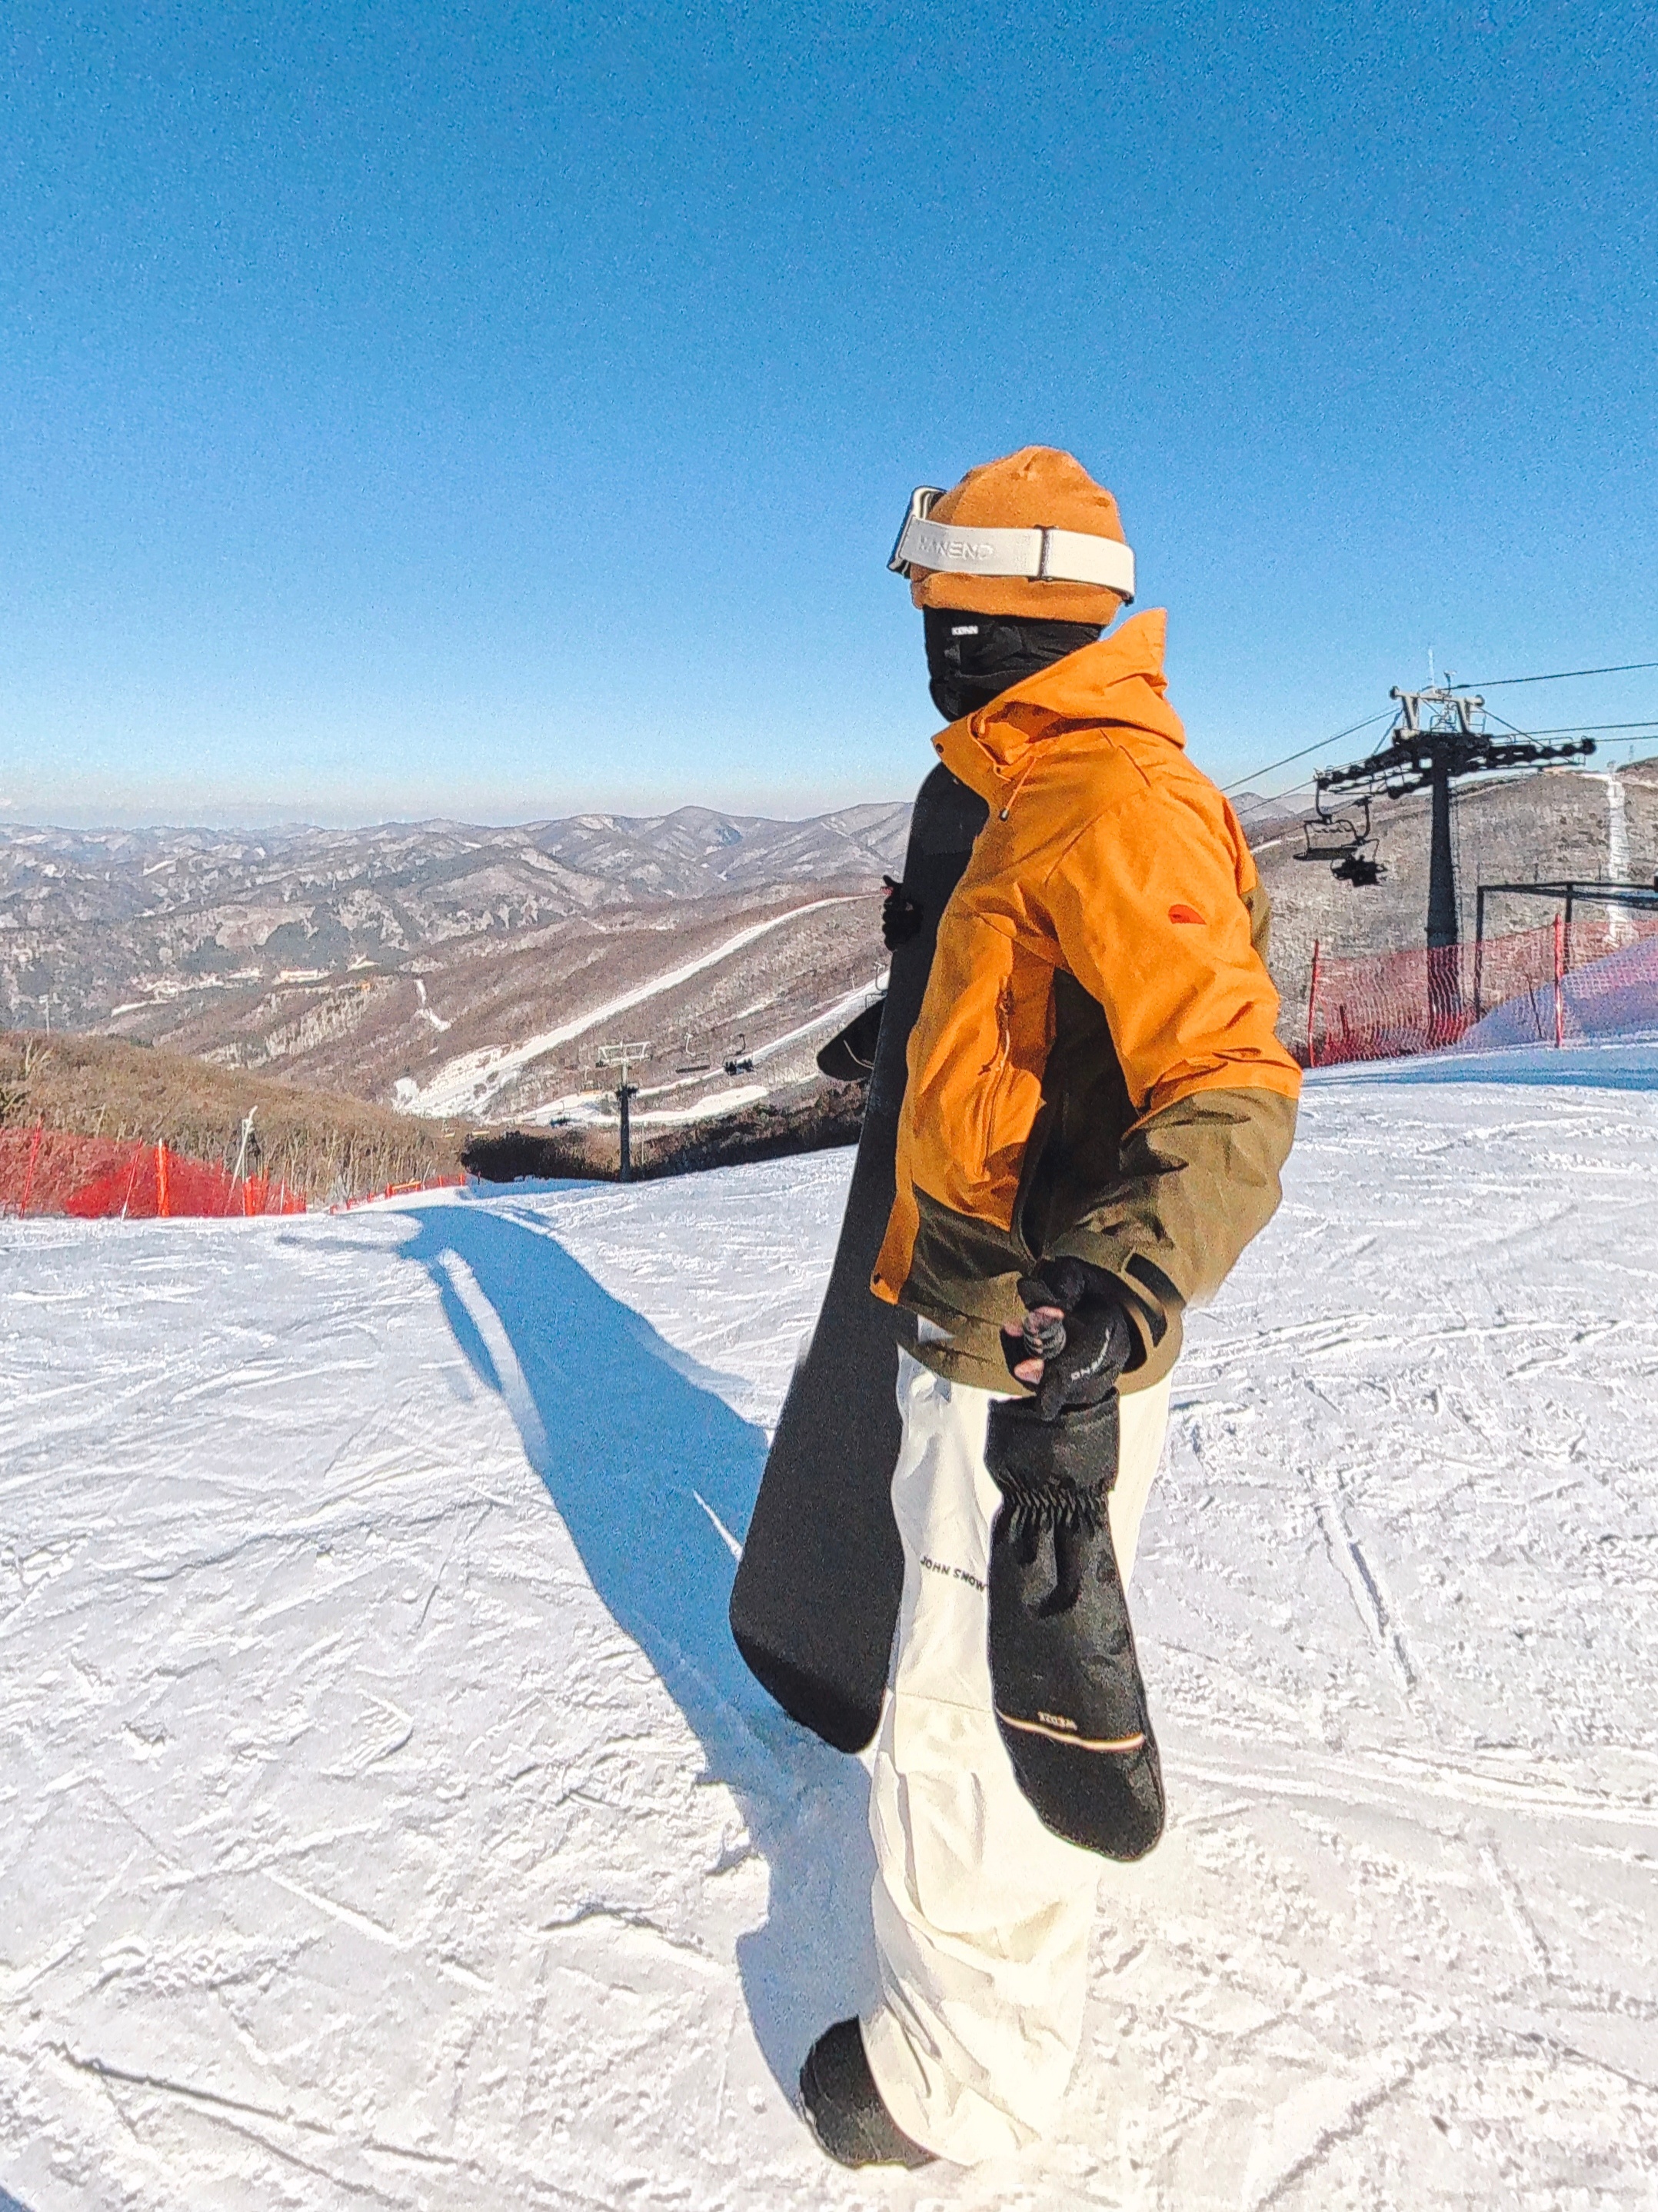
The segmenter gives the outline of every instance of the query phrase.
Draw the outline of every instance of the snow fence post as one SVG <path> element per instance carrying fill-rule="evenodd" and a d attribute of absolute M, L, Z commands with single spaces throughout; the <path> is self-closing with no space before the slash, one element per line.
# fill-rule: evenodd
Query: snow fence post
<path fill-rule="evenodd" d="M 27 1212 L 32 1196 L 37 1163 L 44 1137 L 44 1118 L 41 1119 L 33 1133 L 26 1171 L 23 1191 L 20 1208 L 20 1216 Z"/>
<path fill-rule="evenodd" d="M 1554 1006 L 1555 1049 L 1562 1049 L 1564 1042 L 1564 1018 L 1563 982 L 1564 969 L 1564 921 L 1558 913 L 1553 921 Z"/>
<path fill-rule="evenodd" d="M 167 1154 L 164 1144 L 158 1142 L 155 1148 L 156 1158 L 156 1218 L 170 1218 L 170 1198 Z"/>
<path fill-rule="evenodd" d="M 251 1109 L 242 1121 L 237 1154 L 232 1172 L 230 1189 L 227 1198 L 226 1212 L 229 1212 L 234 1202 L 237 1182 L 243 1182 L 244 1218 L 247 1216 L 246 1192 L 243 1172 L 253 1122 L 257 1110 L 256 1107 Z"/>
<path fill-rule="evenodd" d="M 1309 1067 L 1315 1066 L 1315 1019 L 1321 963 L 1321 941 L 1315 938 L 1313 947 L 1307 1022 L 1307 1053 Z"/>

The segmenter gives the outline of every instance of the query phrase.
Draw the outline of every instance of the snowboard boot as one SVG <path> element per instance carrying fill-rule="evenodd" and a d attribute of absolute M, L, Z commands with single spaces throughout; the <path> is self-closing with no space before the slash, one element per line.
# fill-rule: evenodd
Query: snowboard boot
<path fill-rule="evenodd" d="M 839 2164 L 853 2168 L 876 2165 L 896 2165 L 914 2170 L 933 2161 L 934 2155 L 904 2135 L 886 2109 L 869 2068 L 857 2019 L 841 2021 L 824 2032 L 809 2052 L 799 2076 L 801 2096 L 809 2126 L 821 2148 Z"/>

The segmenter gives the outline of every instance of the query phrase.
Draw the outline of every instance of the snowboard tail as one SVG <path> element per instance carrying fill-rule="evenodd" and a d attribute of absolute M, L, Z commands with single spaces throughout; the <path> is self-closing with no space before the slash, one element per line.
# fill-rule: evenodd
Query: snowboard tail
<path fill-rule="evenodd" d="M 1120 1861 L 1137 1860 L 1154 1847 L 1163 1831 L 1165 1807 L 1160 1760 L 1109 1525 L 1108 1497 L 1117 1478 L 1121 1410 L 1114 1389 L 1102 1402 L 1042 1422 L 1031 1400 L 998 1401 L 988 1417 L 986 1464 L 1003 1498 L 993 1524 L 988 1577 L 988 1656 L 998 1729 L 1023 1794 L 1045 1826 L 1083 1849 Z"/>
<path fill-rule="evenodd" d="M 756 1678 L 790 1715 L 840 1751 L 862 1750 L 878 1727 L 903 1581 L 902 1551 L 890 1506 L 890 1483 L 902 1433 L 896 1401 L 897 1346 L 891 1311 L 868 1287 L 896 1194 L 896 1137 L 906 1079 L 906 1047 L 927 985 L 939 916 L 964 869 L 987 811 L 983 802 L 941 766 L 930 774 L 916 799 L 902 878 L 904 892 L 923 909 L 920 932 L 894 950 L 857 1156 L 830 1279 L 816 1328 L 796 1369 L 771 1447 L 732 1590 L 729 1621 L 739 1651 Z"/>

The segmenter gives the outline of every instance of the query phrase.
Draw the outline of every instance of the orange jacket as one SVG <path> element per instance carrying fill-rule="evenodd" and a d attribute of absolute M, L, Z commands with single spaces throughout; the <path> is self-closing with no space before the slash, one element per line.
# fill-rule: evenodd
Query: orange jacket
<path fill-rule="evenodd" d="M 939 1278 L 993 1268 L 1005 1281 L 997 1310 L 1008 1306 L 1017 1273 L 1063 1245 L 1108 1267 L 1127 1261 L 1127 1243 L 1072 1234 L 1109 1208 L 1127 1140 L 1178 1105 L 1209 1091 L 1270 1093 L 1288 1105 L 1269 1115 L 1286 1151 L 1301 1073 L 1273 1033 L 1279 1002 L 1256 944 L 1254 910 L 1266 904 L 1242 832 L 1225 798 L 1185 758 L 1183 726 L 1164 700 L 1164 614 L 1151 611 L 1007 691 L 933 740 L 947 767 L 988 802 L 991 816 L 941 921 L 927 994 L 908 1045 L 908 1079 L 897 1145 L 897 1195 L 872 1287 L 957 1331 L 963 1314 L 990 1315 L 965 1283 L 939 1293 Z M 1122 1126 L 1090 1155 L 1095 1163 L 1032 1252 L 1019 1217 L 1037 1146 L 1066 1104 L 1054 1091 L 1125 1091 Z M 1155 1213 L 1126 1240 L 1151 1253 L 1181 1301 L 1213 1287 L 1214 1254 L 1181 1272 L 1178 1234 Z M 1078 987 L 1104 1016 L 1097 1042 L 1084 1054 L 1054 1051 Z M 1260 1224 L 1260 1203 L 1251 1196 L 1224 1266 Z M 1095 1129 L 1070 1143 L 1078 1158 L 1100 1134 L 1101 1109 L 1090 1106 Z M 926 1214 L 940 1251 L 917 1255 Z M 1208 1211 L 1227 1200 L 1220 1182 Z M 1065 1065 L 1057 1087 L 1049 1058 Z"/>

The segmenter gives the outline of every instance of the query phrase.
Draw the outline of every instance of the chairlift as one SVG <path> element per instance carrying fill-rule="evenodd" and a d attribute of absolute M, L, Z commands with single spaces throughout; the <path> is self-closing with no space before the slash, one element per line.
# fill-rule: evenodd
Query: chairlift
<path fill-rule="evenodd" d="M 727 1077 L 753 1072 L 753 1059 L 747 1052 L 745 1033 L 740 1033 L 729 1047 L 722 1065 L 723 1072 Z"/>
<path fill-rule="evenodd" d="M 1353 851 L 1332 866 L 1333 877 L 1356 888 L 1373 887 L 1378 884 L 1384 872 L 1382 866 L 1377 860 Z"/>
<path fill-rule="evenodd" d="M 701 1057 L 696 1056 L 692 1046 L 690 1033 L 687 1031 L 683 1042 L 680 1059 L 676 1066 L 676 1073 L 681 1076 L 689 1076 L 706 1073 L 710 1069 L 712 1063 L 705 1047 Z"/>
<path fill-rule="evenodd" d="M 1355 802 L 1355 812 L 1332 813 L 1325 811 L 1324 793 L 1320 789 L 1315 814 L 1303 821 L 1304 849 L 1294 856 L 1298 860 L 1327 863 L 1334 878 L 1355 888 L 1374 887 L 1384 872 L 1382 864 L 1364 849 L 1375 843 L 1369 796 L 1360 796 Z"/>

